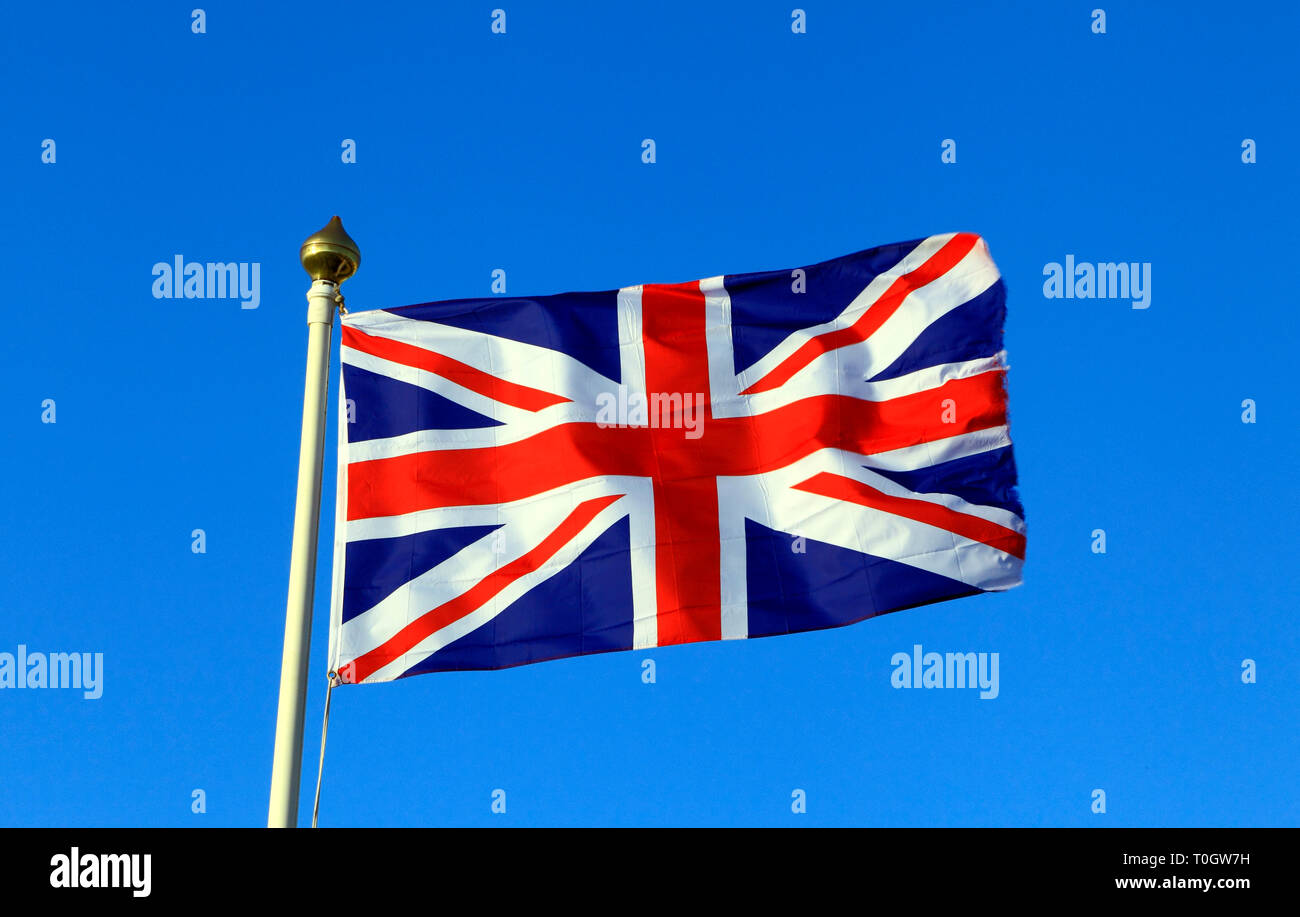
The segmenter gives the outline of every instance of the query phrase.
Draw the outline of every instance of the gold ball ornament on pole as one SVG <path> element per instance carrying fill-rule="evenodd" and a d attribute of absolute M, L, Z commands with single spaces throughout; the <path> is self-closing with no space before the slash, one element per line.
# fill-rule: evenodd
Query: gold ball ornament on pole
<path fill-rule="evenodd" d="M 304 268 L 313 280 L 324 280 L 338 285 L 355 273 L 360 263 L 360 254 L 358 246 L 345 230 L 340 218 L 336 214 L 323 228 L 307 238 L 300 248 L 300 260 Z"/>

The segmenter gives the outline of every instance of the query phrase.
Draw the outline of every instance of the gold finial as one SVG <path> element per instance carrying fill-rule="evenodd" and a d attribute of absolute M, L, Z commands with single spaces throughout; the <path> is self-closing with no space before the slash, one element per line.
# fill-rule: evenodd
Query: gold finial
<path fill-rule="evenodd" d="M 360 264 L 360 249 L 344 229 L 340 219 L 336 214 L 326 226 L 309 237 L 300 248 L 300 261 L 313 280 L 327 280 L 337 285 L 354 274 Z"/>

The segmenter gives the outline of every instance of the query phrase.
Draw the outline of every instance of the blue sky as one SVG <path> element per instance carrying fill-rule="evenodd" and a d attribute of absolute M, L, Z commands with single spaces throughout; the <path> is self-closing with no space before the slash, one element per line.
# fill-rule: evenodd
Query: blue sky
<path fill-rule="evenodd" d="M 1296 200 L 1293 42 L 1300 16 L 1291 4 L 1106 3 L 1106 34 L 1093 34 L 1090 3 L 807 4 L 807 34 L 791 33 L 791 4 L 506 3 L 507 34 L 491 34 L 491 4 L 282 6 L 236 2 L 206 7 L 206 34 L 192 33 L 189 8 L 157 3 L 13 9 L 0 48 L 6 99 L 0 139 L 8 333 L 0 341 L 6 484 L 0 543 L 0 651 L 103 652 L 104 693 L 0 690 L 0 825 L 257 825 L 265 822 L 282 635 L 306 337 L 301 240 L 338 212 L 363 251 L 362 269 L 344 288 L 352 311 L 488 294 L 492 269 L 506 269 L 512 295 L 591 290 L 803 265 L 882 244 L 959 230 L 983 234 L 1007 284 L 1011 422 L 1030 536 L 1024 586 L 810 634 L 579 658 L 497 672 L 441 674 L 335 691 L 321 815 L 324 825 L 1296 825 L 1300 748 L 1294 461 L 1300 427 L 1294 396 Z M 920 643 L 926 650 L 1000 653 L 1000 694 L 892 689 L 890 657 Z M 151 266 L 180 254 L 191 260 L 260 262 L 261 303 L 153 298 Z M 1043 266 L 1065 259 L 1151 263 L 1151 304 L 1043 297 Z M 308 818 L 324 689 L 329 538 L 320 563 L 302 808 Z M 323 531 L 332 525 L 332 473 L 327 472 Z M 657 683 L 641 683 L 642 659 L 656 660 Z M 791 813 L 792 790 L 807 792 L 807 814 Z M 357 141 L 357 163 L 340 162 L 344 138 Z M 1242 684 L 1242 660 L 1256 660 L 1257 683 Z M 496 788 L 507 791 L 507 813 L 489 812 Z M 641 162 L 642 139 L 656 140 L 657 162 Z M 1242 163 L 1243 139 L 1257 142 L 1257 163 Z M 1242 423 L 1242 400 L 1256 401 L 1257 423 Z M 193 529 L 206 531 L 206 554 L 191 552 Z M 941 141 L 952 138 L 958 161 L 941 163 Z M 1106 814 L 1092 812 L 1093 790 L 1106 790 Z M 1107 531 L 1106 554 L 1091 551 L 1096 528 Z M 56 141 L 56 162 L 42 163 L 43 139 Z"/>

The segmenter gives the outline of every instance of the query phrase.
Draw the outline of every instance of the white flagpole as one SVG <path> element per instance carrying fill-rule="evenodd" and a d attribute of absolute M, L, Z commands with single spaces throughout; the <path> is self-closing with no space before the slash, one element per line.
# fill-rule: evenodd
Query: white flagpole
<path fill-rule="evenodd" d="M 300 261 L 314 281 L 307 295 L 309 336 L 286 621 L 267 827 L 296 827 L 297 821 L 318 533 L 330 347 L 334 313 L 343 300 L 338 287 L 356 271 L 360 261 L 360 252 L 335 215 L 326 227 L 308 238 L 300 249 Z"/>

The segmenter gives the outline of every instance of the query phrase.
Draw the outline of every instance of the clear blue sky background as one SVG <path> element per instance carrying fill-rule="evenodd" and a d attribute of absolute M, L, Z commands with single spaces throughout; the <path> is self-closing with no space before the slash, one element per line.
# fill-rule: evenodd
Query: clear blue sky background
<path fill-rule="evenodd" d="M 0 45 L 5 333 L 0 339 L 0 399 L 5 429 L 0 650 L 104 652 L 105 694 L 92 702 L 71 691 L 0 691 L 0 825 L 253 825 L 265 823 L 281 647 L 306 335 L 300 241 L 337 212 L 362 248 L 363 266 L 345 288 L 351 310 L 489 294 L 490 271 L 505 268 L 511 294 L 527 295 L 792 267 L 883 244 L 959 229 L 983 234 L 1006 280 L 1012 425 L 1030 534 L 1024 586 L 806 635 L 570 659 L 500 672 L 433 675 L 335 691 L 322 812 L 323 825 L 1296 825 L 1300 643 L 1296 604 L 1296 232 L 1295 5 L 1284 3 L 835 3 L 806 0 L 808 34 L 791 34 L 790 3 L 583 4 L 499 1 L 448 5 L 208 3 L 206 35 L 190 33 L 190 4 L 23 5 L 8 11 Z M 262 307 L 243 311 L 234 300 L 154 300 L 150 266 L 179 254 L 197 261 L 260 261 Z M 919 643 L 931 650 L 999 652 L 1001 695 L 892 689 L 890 657 Z M 1043 266 L 1073 253 L 1079 261 L 1151 262 L 1152 304 L 1043 298 Z M 302 810 L 308 818 L 324 692 L 329 538 L 319 575 Z M 506 7 L 508 34 L 490 33 L 492 6 Z M 323 531 L 332 525 L 333 472 L 327 473 Z M 1092 6 L 1105 5 L 1107 34 L 1090 31 Z M 1242 659 L 1258 660 L 1258 684 L 1241 683 Z M 507 814 L 489 814 L 493 789 L 507 790 Z M 957 140 L 958 163 L 939 162 L 943 139 Z M 41 164 L 42 139 L 57 140 L 57 164 Z M 342 139 L 357 140 L 358 163 L 340 162 Z M 1241 163 L 1242 139 L 1258 141 L 1258 163 Z M 806 790 L 808 814 L 791 814 L 792 789 Z M 642 139 L 657 141 L 658 163 L 641 163 Z M 1107 791 L 1107 815 L 1090 812 L 1093 789 Z M 1240 422 L 1244 398 L 1257 400 L 1258 423 Z M 191 553 L 192 529 L 207 531 L 207 554 Z M 57 401 L 57 424 L 40 423 L 45 398 Z M 1107 531 L 1106 555 L 1090 551 L 1093 529 Z M 640 681 L 646 657 L 657 660 L 657 684 Z M 207 814 L 191 813 L 193 789 L 206 791 Z"/>

